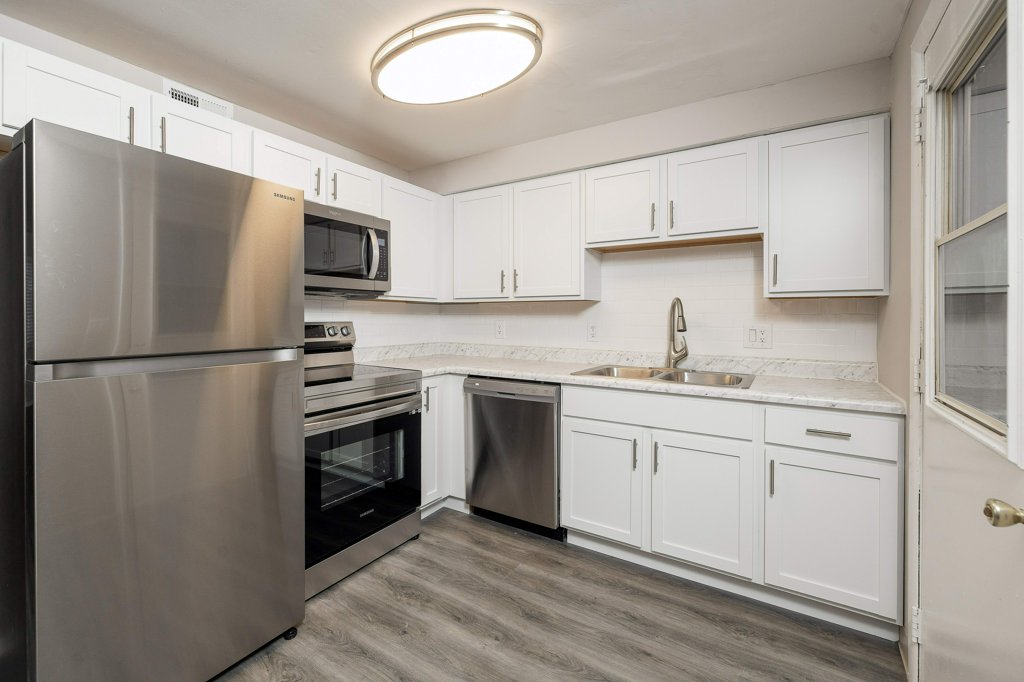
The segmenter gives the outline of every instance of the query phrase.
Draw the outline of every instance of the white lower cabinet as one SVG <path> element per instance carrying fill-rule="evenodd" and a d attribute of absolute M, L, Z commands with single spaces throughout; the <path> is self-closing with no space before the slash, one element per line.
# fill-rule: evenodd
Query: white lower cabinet
<path fill-rule="evenodd" d="M 427 505 L 447 496 L 447 470 L 445 459 L 445 428 L 443 407 L 445 395 L 443 388 L 443 377 L 432 377 L 422 381 L 421 456 L 421 505 Z"/>
<path fill-rule="evenodd" d="M 640 463 L 640 449 L 645 445 L 643 428 L 565 417 L 562 422 L 561 473 L 561 522 L 564 527 L 582 531 L 636 547 L 642 546 L 643 475 Z"/>
<path fill-rule="evenodd" d="M 900 524 L 898 465 L 894 462 L 768 445 L 766 449 L 768 490 L 765 507 L 765 583 L 893 619 L 897 618 L 899 611 L 898 587 L 900 578 L 898 533 Z"/>
<path fill-rule="evenodd" d="M 754 527 L 753 498 L 754 451 L 752 443 L 663 431 L 654 431 L 654 459 L 652 485 L 651 548 L 653 552 L 684 560 L 747 578 L 753 578 Z"/>

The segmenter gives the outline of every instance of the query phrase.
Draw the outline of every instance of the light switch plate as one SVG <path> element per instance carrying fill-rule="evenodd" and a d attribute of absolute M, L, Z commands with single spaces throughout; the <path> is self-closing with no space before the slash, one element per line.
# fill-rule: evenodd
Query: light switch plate
<path fill-rule="evenodd" d="M 772 348 L 772 325 L 760 323 L 749 323 L 743 327 L 743 347 L 748 348 Z"/>

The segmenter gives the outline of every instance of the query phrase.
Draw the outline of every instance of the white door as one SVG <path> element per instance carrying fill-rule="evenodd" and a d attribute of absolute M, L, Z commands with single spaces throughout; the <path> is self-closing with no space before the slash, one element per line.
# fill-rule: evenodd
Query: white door
<path fill-rule="evenodd" d="M 511 295 L 512 275 L 510 265 L 510 234 L 512 215 L 512 198 L 511 185 L 496 187 L 461 193 L 454 196 L 453 215 L 454 299 L 506 299 Z"/>
<path fill-rule="evenodd" d="M 887 289 L 888 193 L 888 114 L 801 129 L 769 136 L 769 219 L 766 255 L 767 291 L 772 294 L 815 293 L 883 293 Z"/>
<path fill-rule="evenodd" d="M 757 232 L 765 226 L 767 213 L 767 138 L 758 137 L 678 152 L 667 156 L 668 213 L 668 236 L 679 236 L 742 230 Z"/>
<path fill-rule="evenodd" d="M 652 496 L 652 551 L 747 578 L 753 578 L 754 517 L 753 512 L 753 446 L 750 442 L 713 438 L 655 430 Z"/>
<path fill-rule="evenodd" d="M 564 527 L 585 532 L 636 547 L 642 544 L 642 486 L 643 469 L 640 459 L 645 445 L 643 428 L 570 418 L 562 418 L 561 476 L 561 522 Z"/>
<path fill-rule="evenodd" d="M 588 169 L 584 172 L 586 241 L 588 245 L 622 240 L 655 239 L 663 234 L 664 218 L 662 204 L 662 168 L 665 157 L 653 157 Z"/>
<path fill-rule="evenodd" d="M 160 95 L 154 95 L 152 99 L 154 147 L 165 153 L 248 175 L 252 170 L 252 128 L 233 120 Z"/>
<path fill-rule="evenodd" d="M 106 75 L 13 42 L 5 41 L 2 45 L 2 124 L 8 128 L 19 129 L 34 118 L 98 135 L 146 147 L 150 147 L 150 94 L 141 88 Z"/>
<path fill-rule="evenodd" d="M 329 205 L 378 217 L 381 216 L 382 175 L 376 171 L 337 157 L 329 156 L 327 161 L 329 183 L 327 201 Z"/>
<path fill-rule="evenodd" d="M 766 447 L 765 548 L 765 583 L 896 620 L 900 613 L 899 592 L 900 575 L 898 530 L 900 525 L 898 468 L 896 462 L 773 446 Z"/>
<path fill-rule="evenodd" d="M 1024 526 L 994 527 L 989 522 L 1020 519 L 986 504 L 991 498 L 1024 508 L 1024 459 L 1021 448 L 1021 323 L 1024 306 L 1021 297 L 1021 132 L 1022 96 L 1020 40 L 1024 26 L 1020 2 L 1009 2 L 1008 36 L 985 19 L 988 1 L 952 2 L 937 26 L 927 27 L 930 41 L 923 54 L 923 73 L 933 88 L 923 99 L 930 118 L 923 148 L 924 166 L 931 175 L 930 185 L 918 178 L 921 193 L 925 195 L 924 237 L 925 385 L 922 407 L 920 593 L 920 680 L 1019 680 L 1024 669 L 1024 653 L 1018 633 L 1024 602 L 1021 578 L 1024 561 Z M 998 99 L 1009 101 L 1008 111 L 998 112 Z"/>
<path fill-rule="evenodd" d="M 436 300 L 438 295 L 440 231 L 437 222 L 437 207 L 438 195 L 400 180 L 383 176 L 382 217 L 390 221 L 390 250 L 392 285 L 389 298 Z"/>
<path fill-rule="evenodd" d="M 580 173 L 568 173 L 519 183 L 513 187 L 513 214 L 514 218 L 513 241 L 513 298 L 566 296 L 581 295 L 581 266 L 583 250 L 580 225 Z"/>
<path fill-rule="evenodd" d="M 256 129 L 253 134 L 253 176 L 302 190 L 306 200 L 323 203 L 326 196 L 326 161 L 327 155 L 323 152 Z"/>
<path fill-rule="evenodd" d="M 421 454 L 421 479 L 422 505 L 427 505 L 446 496 L 446 473 L 443 442 L 444 435 L 442 377 L 435 377 L 424 381 L 422 385 Z"/>

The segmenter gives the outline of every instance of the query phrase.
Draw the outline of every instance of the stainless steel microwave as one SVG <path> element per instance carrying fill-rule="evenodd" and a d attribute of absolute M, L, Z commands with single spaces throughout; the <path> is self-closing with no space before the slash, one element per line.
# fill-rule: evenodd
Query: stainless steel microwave
<path fill-rule="evenodd" d="M 389 291 L 391 287 L 389 251 L 390 239 L 390 222 L 377 217 L 306 201 L 304 228 L 304 258 L 305 290 L 308 295 L 320 295 L 354 297 L 376 297 Z"/>

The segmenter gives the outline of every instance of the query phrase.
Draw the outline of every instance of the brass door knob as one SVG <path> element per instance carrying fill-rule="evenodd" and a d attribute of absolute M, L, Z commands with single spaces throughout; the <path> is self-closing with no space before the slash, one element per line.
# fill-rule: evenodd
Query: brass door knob
<path fill-rule="evenodd" d="M 1010 504 L 998 499 L 991 498 L 986 501 L 983 513 L 990 523 L 992 525 L 996 527 L 1006 527 L 1018 524 L 1024 524 L 1024 511 Z"/>

